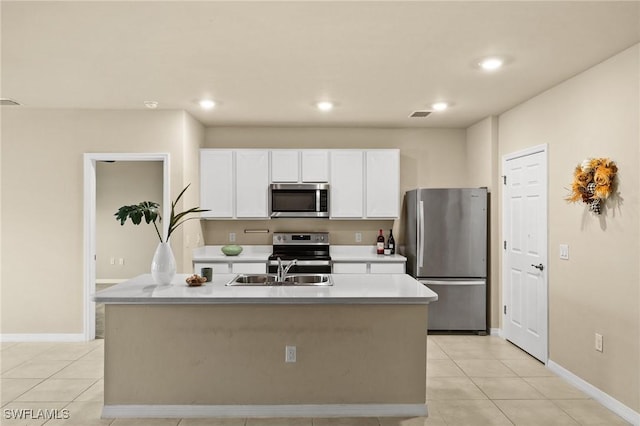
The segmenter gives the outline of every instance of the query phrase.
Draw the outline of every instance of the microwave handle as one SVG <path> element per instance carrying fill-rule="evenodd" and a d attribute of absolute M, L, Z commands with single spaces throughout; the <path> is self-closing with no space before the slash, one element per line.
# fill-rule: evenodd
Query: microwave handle
<path fill-rule="evenodd" d="M 315 191 L 316 199 L 316 204 L 315 202 L 316 208 L 316 212 L 320 212 L 321 210 L 320 202 L 321 198 L 320 193 L 321 195 L 321 190 L 317 190 Z"/>

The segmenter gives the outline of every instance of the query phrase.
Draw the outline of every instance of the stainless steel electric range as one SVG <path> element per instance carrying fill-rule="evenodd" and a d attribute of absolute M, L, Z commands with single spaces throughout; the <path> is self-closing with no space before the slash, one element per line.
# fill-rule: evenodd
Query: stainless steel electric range
<path fill-rule="evenodd" d="M 269 258 L 268 267 L 268 273 L 276 273 L 278 268 L 278 257 L 283 265 L 287 265 L 294 260 L 298 260 L 289 270 L 290 273 L 332 273 L 330 252 L 329 233 L 325 232 L 315 232 L 311 233 L 273 233 L 273 252 Z"/>

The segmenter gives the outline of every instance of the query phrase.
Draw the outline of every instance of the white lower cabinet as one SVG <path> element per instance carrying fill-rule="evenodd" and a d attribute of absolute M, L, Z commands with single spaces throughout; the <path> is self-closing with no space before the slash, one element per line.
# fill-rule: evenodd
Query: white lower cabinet
<path fill-rule="evenodd" d="M 266 263 L 232 263 L 231 266 L 232 273 L 244 274 L 263 273 L 267 273 L 267 267 Z"/>
<path fill-rule="evenodd" d="M 202 268 L 209 267 L 213 268 L 213 274 L 224 274 L 233 273 L 237 274 L 260 273 L 267 273 L 267 266 L 265 262 L 247 263 L 237 263 L 225 261 L 227 262 L 193 262 L 194 272 L 196 274 L 202 275 Z"/>
<path fill-rule="evenodd" d="M 405 274 L 405 262 L 338 262 L 333 264 L 333 273 L 338 274 L 346 273 L 375 274 Z"/>
<path fill-rule="evenodd" d="M 405 262 L 396 262 L 390 263 L 392 262 L 386 263 L 370 263 L 370 274 L 394 274 L 398 273 L 403 274 L 405 273 Z"/>
<path fill-rule="evenodd" d="M 333 265 L 332 272 L 337 274 L 346 273 L 367 273 L 367 263 L 334 263 Z"/>

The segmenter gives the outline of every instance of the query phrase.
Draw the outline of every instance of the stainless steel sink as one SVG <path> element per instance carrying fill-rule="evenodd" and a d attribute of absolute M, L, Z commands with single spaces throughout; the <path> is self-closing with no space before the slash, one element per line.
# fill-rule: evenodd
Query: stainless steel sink
<path fill-rule="evenodd" d="M 293 274 L 285 277 L 285 282 L 292 282 L 296 285 L 333 285 L 330 274 Z"/>
<path fill-rule="evenodd" d="M 240 274 L 225 285 L 230 286 L 332 286 L 333 282 L 330 274 L 293 274 L 286 276 L 284 281 L 276 281 L 276 274 Z"/>
<path fill-rule="evenodd" d="M 248 285 L 246 286 L 273 285 L 268 283 L 272 283 L 276 281 L 276 274 L 242 274 L 237 276 L 230 282 L 226 285 Z"/>

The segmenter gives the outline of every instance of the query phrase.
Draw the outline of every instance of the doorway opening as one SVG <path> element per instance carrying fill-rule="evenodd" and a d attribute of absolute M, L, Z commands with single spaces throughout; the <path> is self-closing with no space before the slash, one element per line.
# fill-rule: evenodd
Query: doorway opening
<path fill-rule="evenodd" d="M 85 247 L 84 254 L 84 340 L 91 340 L 101 336 L 101 325 L 100 307 L 93 302 L 93 296 L 100 286 L 108 286 L 147 270 L 152 255 L 146 254 L 151 246 L 154 251 L 159 241 L 152 226 L 131 229 L 132 225 L 121 227 L 113 215 L 120 206 L 145 201 L 160 201 L 163 217 L 170 217 L 169 166 L 169 154 L 119 153 L 87 153 L 84 157 L 84 236 Z M 123 238 L 135 239 L 136 243 L 128 246 L 122 243 Z M 168 223 L 162 222 L 162 233 L 166 235 Z"/>

